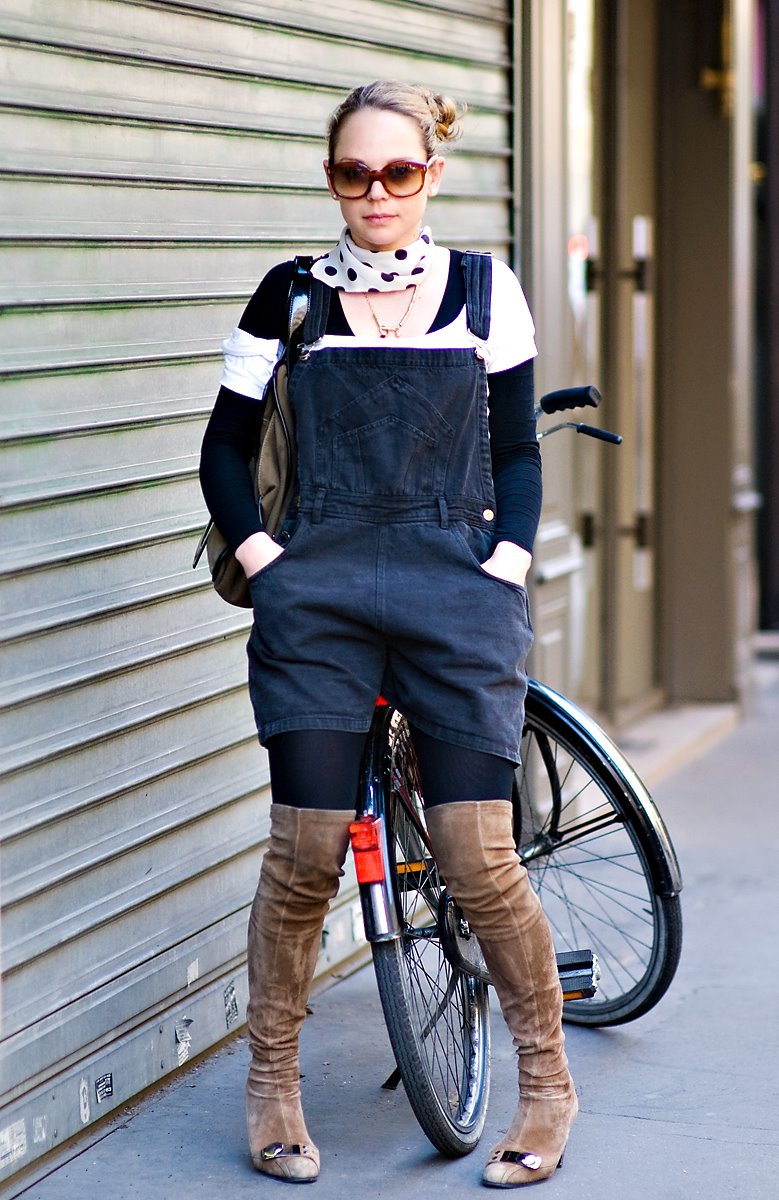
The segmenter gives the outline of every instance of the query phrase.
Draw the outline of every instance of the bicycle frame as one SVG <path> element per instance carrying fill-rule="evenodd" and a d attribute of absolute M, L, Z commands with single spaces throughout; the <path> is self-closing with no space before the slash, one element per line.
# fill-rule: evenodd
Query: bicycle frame
<path fill-rule="evenodd" d="M 384 819 L 389 799 L 387 792 L 392 783 L 387 757 L 388 728 L 395 710 L 381 697 L 377 703 L 368 737 L 362 765 L 355 820 L 349 828 L 356 869 L 366 938 L 369 943 L 390 941 L 401 938 L 403 931 L 398 920 L 399 905 L 395 893 L 396 879 L 388 844 L 389 831 Z M 452 897 L 445 893 L 437 915 L 445 955 L 455 967 L 487 984 L 492 982 L 479 948 Z M 558 955 L 558 966 L 565 999 L 585 998 L 596 991 L 599 970 L 597 961 L 590 951 L 577 951 Z M 398 797 L 422 844 L 433 859 L 429 838 L 414 806 L 400 792 Z M 529 680 L 529 687 L 542 688 L 535 681 Z M 420 872 L 425 870 L 425 863 L 419 863 Z M 416 864 L 405 864 L 407 869 Z"/>

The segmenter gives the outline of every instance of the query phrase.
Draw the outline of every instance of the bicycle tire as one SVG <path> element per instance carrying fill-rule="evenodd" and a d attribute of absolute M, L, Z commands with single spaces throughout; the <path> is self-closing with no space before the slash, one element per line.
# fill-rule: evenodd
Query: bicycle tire
<path fill-rule="evenodd" d="M 522 746 L 522 764 L 515 773 L 515 834 L 520 854 L 550 922 L 557 951 L 587 948 L 596 952 L 602 970 L 598 991 L 591 999 L 565 1001 L 564 1018 L 575 1024 L 606 1027 L 634 1020 L 654 1007 L 666 992 L 677 969 L 682 946 L 681 877 L 669 835 L 646 789 L 603 730 L 568 700 L 536 681 L 530 681 Z"/>
<path fill-rule="evenodd" d="M 400 938 L 372 943 L 374 969 L 388 1032 L 402 1081 L 414 1114 L 424 1133 L 441 1153 L 454 1158 L 470 1153 L 480 1141 L 486 1115 L 490 1081 L 490 1040 L 488 986 L 454 967 L 446 958 L 439 935 L 438 906 L 442 889 L 434 860 L 423 839 L 424 822 L 422 798 L 416 759 L 405 718 L 392 710 L 384 710 L 379 735 L 372 740 L 374 760 L 369 767 L 369 777 L 385 781 L 376 804 L 385 819 L 395 904 L 402 932 Z"/>

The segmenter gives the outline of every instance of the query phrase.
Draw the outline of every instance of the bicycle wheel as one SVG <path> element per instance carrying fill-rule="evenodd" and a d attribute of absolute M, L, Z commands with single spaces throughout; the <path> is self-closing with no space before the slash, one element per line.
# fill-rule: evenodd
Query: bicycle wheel
<path fill-rule="evenodd" d="M 490 1042 L 487 985 L 453 967 L 442 949 L 437 916 L 442 888 L 435 863 L 426 842 L 418 768 L 407 724 L 397 711 L 384 713 L 380 734 L 373 741 L 375 759 L 371 768 L 372 779 L 384 781 L 378 806 L 386 822 L 395 901 L 402 933 L 400 938 L 372 944 L 373 959 L 381 1002 L 397 1065 L 415 1116 L 430 1141 L 440 1152 L 454 1158 L 471 1152 L 479 1142 L 485 1120 L 490 1078 Z"/>
<path fill-rule="evenodd" d="M 521 765 L 515 776 L 515 833 L 520 855 L 541 898 L 558 951 L 587 948 L 596 952 L 602 969 L 599 987 L 594 998 L 565 1002 L 564 1016 L 573 1023 L 597 1026 L 616 1025 L 636 1018 L 651 1009 L 667 991 L 678 965 L 682 941 L 680 901 L 681 877 L 669 836 L 646 789 L 604 732 L 564 697 L 531 680 L 527 700 Z"/>

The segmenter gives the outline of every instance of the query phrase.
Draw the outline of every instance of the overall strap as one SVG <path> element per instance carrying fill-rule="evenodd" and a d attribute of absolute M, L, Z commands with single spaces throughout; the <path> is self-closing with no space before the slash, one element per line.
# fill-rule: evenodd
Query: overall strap
<path fill-rule="evenodd" d="M 481 341 L 486 341 L 490 332 L 491 309 L 492 259 L 488 252 L 469 251 L 464 253 L 462 263 L 465 284 L 467 325 L 471 333 Z"/>

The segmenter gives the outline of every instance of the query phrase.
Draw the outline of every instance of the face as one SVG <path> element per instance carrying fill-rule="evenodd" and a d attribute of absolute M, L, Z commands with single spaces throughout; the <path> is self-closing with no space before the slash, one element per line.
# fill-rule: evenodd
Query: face
<path fill-rule="evenodd" d="M 379 180 L 374 180 L 367 195 L 358 199 L 339 199 L 342 215 L 356 245 L 367 250 L 390 251 L 407 246 L 419 237 L 428 197 L 437 194 L 444 163 L 437 159 L 428 169 L 422 191 L 412 197 L 396 197 L 389 194 Z M 395 160 L 408 160 L 425 163 L 428 157 L 419 127 L 413 118 L 389 110 L 369 108 L 351 114 L 343 123 L 335 147 L 335 162 L 347 159 L 360 161 L 374 171 Z"/>

